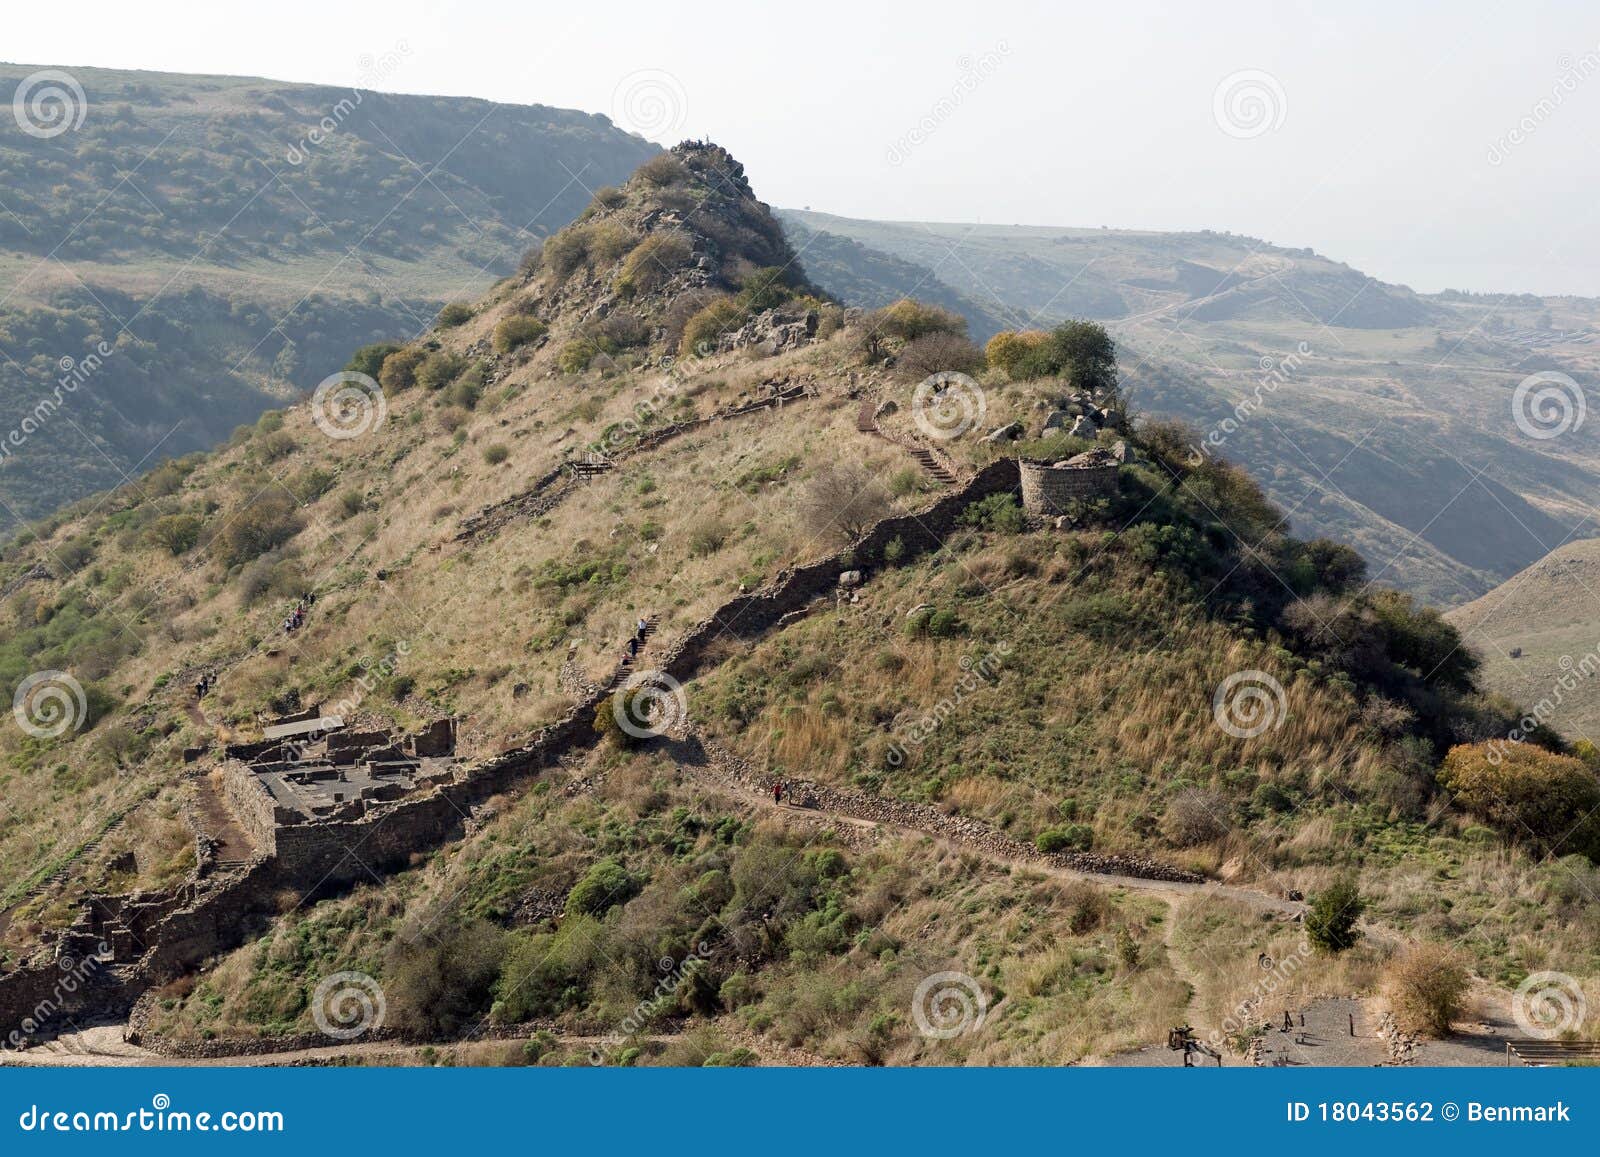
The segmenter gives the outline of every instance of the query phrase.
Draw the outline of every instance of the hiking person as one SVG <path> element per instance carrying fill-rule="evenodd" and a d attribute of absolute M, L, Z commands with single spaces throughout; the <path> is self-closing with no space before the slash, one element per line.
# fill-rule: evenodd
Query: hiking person
<path fill-rule="evenodd" d="M 783 784 L 781 780 L 773 783 L 773 795 L 775 805 L 781 805 L 783 793 Z"/>

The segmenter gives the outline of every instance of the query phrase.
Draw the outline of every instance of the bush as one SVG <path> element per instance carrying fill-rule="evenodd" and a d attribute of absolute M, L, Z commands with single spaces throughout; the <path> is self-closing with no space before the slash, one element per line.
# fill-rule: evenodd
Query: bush
<path fill-rule="evenodd" d="M 1463 1000 L 1471 985 L 1470 973 L 1458 953 L 1444 945 L 1422 942 L 1411 946 L 1389 966 L 1386 987 L 1393 1012 L 1404 1029 L 1435 1037 L 1448 1036 L 1454 1022 L 1461 1017 Z"/>
<path fill-rule="evenodd" d="M 438 390 L 449 384 L 465 370 L 468 364 L 467 359 L 459 355 L 443 351 L 438 351 L 429 355 L 416 366 L 414 376 L 415 383 L 429 390 Z"/>
<path fill-rule="evenodd" d="M 396 1024 L 416 1034 L 431 1038 L 451 1036 L 486 1013 L 498 977 L 505 938 L 504 933 L 487 922 L 476 918 L 452 927 L 431 928 L 416 936 L 396 936 L 392 942 L 383 968 L 383 987 Z"/>
<path fill-rule="evenodd" d="M 1038 835 L 1035 842 L 1039 851 L 1045 853 L 1089 851 L 1093 844 L 1093 829 L 1089 825 L 1081 823 L 1067 823 L 1047 828 Z"/>
<path fill-rule="evenodd" d="M 698 557 L 706 556 L 714 553 L 724 545 L 730 533 L 726 523 L 717 517 L 713 516 L 703 520 L 692 529 L 689 536 L 689 546 L 691 554 Z"/>
<path fill-rule="evenodd" d="M 275 462 L 293 453 L 298 447 L 294 437 L 286 431 L 278 429 L 261 439 L 257 446 L 258 453 L 264 462 Z"/>
<path fill-rule="evenodd" d="M 486 463 L 492 466 L 504 463 L 510 456 L 510 448 L 502 443 L 494 443 L 485 447 L 482 453 L 483 459 Z"/>
<path fill-rule="evenodd" d="M 688 265 L 692 257 L 692 248 L 688 239 L 681 233 L 668 230 L 650 234 L 630 251 L 623 263 L 618 279 L 618 289 L 627 293 L 649 293 L 668 281 L 674 273 Z"/>
<path fill-rule="evenodd" d="M 959 519 L 960 524 L 1005 533 L 1019 533 L 1026 528 L 1026 517 L 1014 494 L 1002 492 L 991 495 L 973 504 L 963 511 Z"/>
<path fill-rule="evenodd" d="M 1529 743 L 1496 742 L 1456 746 L 1449 751 L 1437 774 L 1438 784 L 1453 795 L 1457 804 L 1512 841 L 1532 840 L 1554 856 L 1580 852 L 1600 862 L 1600 822 L 1593 817 L 1600 804 L 1600 780 L 1581 759 L 1552 753 Z"/>
<path fill-rule="evenodd" d="M 286 543 L 300 531 L 302 525 L 294 501 L 280 491 L 271 490 L 257 495 L 251 503 L 228 520 L 212 545 L 222 563 L 230 567 L 250 561 Z"/>
<path fill-rule="evenodd" d="M 148 541 L 165 549 L 173 556 L 181 555 L 189 551 L 198 543 L 202 527 L 202 521 L 198 516 L 177 514 L 158 518 L 145 532 Z"/>
<path fill-rule="evenodd" d="M 345 371 L 362 373 L 375 380 L 379 380 L 385 360 L 392 354 L 398 351 L 401 347 L 393 343 L 374 343 L 359 348 L 351 357 L 344 367 Z"/>
<path fill-rule="evenodd" d="M 1048 333 L 1033 331 L 1002 331 L 990 339 L 985 348 L 985 357 L 988 365 L 1002 370 L 1015 378 L 1019 366 L 1041 346 L 1048 341 Z"/>
<path fill-rule="evenodd" d="M 985 360 L 983 352 L 964 336 L 945 332 L 937 332 L 923 335 L 909 342 L 896 358 L 895 369 L 904 376 L 919 379 L 938 373 L 953 372 L 976 374 L 984 368 Z"/>
<path fill-rule="evenodd" d="M 679 351 L 682 356 L 702 356 L 716 350 L 718 336 L 738 328 L 745 319 L 745 315 L 733 298 L 723 297 L 710 302 L 692 315 L 684 325 Z"/>
<path fill-rule="evenodd" d="M 599 917 L 611 908 L 632 898 L 639 891 L 641 882 L 631 875 L 617 860 L 607 858 L 594 864 L 570 891 L 567 898 L 566 909 L 568 913 Z"/>
<path fill-rule="evenodd" d="M 1012 362 L 1005 367 L 1011 376 L 1024 379 L 1051 376 L 1065 377 L 1072 389 L 1098 393 L 1114 392 L 1117 382 L 1115 345 L 1105 328 L 1097 323 L 1079 320 L 1069 320 L 1056 327 L 1043 340 L 1019 335 L 1025 347 L 1018 350 L 1008 344 L 1000 346 L 1001 356 Z"/>
<path fill-rule="evenodd" d="M 494 329 L 492 339 L 493 347 L 497 352 L 506 353 L 528 343 L 539 340 L 547 331 L 549 327 L 538 318 L 519 314 L 507 317 L 498 323 Z"/>
<path fill-rule="evenodd" d="M 1327 953 L 1339 953 L 1353 947 L 1361 935 L 1355 926 L 1363 912 L 1365 905 L 1353 877 L 1341 876 L 1326 889 L 1313 897 L 1305 918 L 1307 936 L 1315 947 Z"/>
<path fill-rule="evenodd" d="M 930 334 L 942 333 L 965 338 L 968 324 L 960 315 L 938 306 L 924 303 L 908 298 L 903 298 L 869 316 L 867 325 L 882 334 L 909 342 Z"/>
<path fill-rule="evenodd" d="M 1179 792 L 1168 805 L 1162 821 L 1162 833 L 1176 847 L 1190 847 L 1219 839 L 1230 830 L 1228 803 L 1215 792 L 1198 788 L 1188 788 Z"/>
<path fill-rule="evenodd" d="M 687 169 L 678 158 L 669 153 L 660 153 L 644 163 L 636 171 L 636 176 L 648 184 L 658 187 L 667 187 L 687 180 L 689 175 Z"/>
<path fill-rule="evenodd" d="M 378 379 L 384 390 L 392 393 L 403 391 L 412 387 L 416 380 L 415 376 L 417 368 L 427 355 L 421 348 L 407 347 L 390 354 L 383 361 Z"/>
<path fill-rule="evenodd" d="M 585 372 L 597 357 L 615 352 L 615 346 L 605 340 L 591 337 L 583 337 L 574 339 L 565 344 L 558 355 L 557 362 L 558 369 L 564 373 L 575 374 Z"/>
<path fill-rule="evenodd" d="M 441 328 L 454 328 L 473 318 L 474 312 L 470 305 L 463 303 L 448 303 L 440 311 L 437 317 L 437 325 Z"/>

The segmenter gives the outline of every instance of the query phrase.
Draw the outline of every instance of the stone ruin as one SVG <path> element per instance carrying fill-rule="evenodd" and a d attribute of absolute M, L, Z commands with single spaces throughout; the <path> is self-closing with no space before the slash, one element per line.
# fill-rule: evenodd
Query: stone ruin
<path fill-rule="evenodd" d="M 451 782 L 456 778 L 455 722 L 448 718 L 438 720 L 416 733 L 399 737 L 389 730 L 350 731 L 339 716 L 322 716 L 314 710 L 283 719 L 265 728 L 260 742 L 227 746 L 221 769 L 231 808 L 261 845 L 270 846 L 273 829 L 317 822 L 347 822 L 364 816 L 370 804 L 398 800 L 420 789 Z"/>
<path fill-rule="evenodd" d="M 1041 516 L 1058 516 L 1070 513 L 1073 504 L 1113 496 L 1118 490 L 1118 472 L 1127 459 L 1126 443 L 1120 441 L 1110 448 L 1098 447 L 1065 460 L 1052 463 L 1023 460 L 1019 462 L 1023 506 L 1028 513 Z"/>

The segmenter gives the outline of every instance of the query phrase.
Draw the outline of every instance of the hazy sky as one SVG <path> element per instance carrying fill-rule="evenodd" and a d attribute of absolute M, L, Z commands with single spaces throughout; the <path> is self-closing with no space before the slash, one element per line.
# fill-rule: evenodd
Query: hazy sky
<path fill-rule="evenodd" d="M 709 136 L 743 159 L 760 196 L 773 203 L 865 217 L 1169 229 L 1220 228 L 1314 248 L 1375 275 L 1426 290 L 1458 288 L 1600 293 L 1600 3 L 1007 3 L 678 3 L 378 2 L 77 0 L 66 10 L 14 4 L 0 54 L 19 63 L 225 73 L 562 106 L 603 113 L 662 142 Z"/>

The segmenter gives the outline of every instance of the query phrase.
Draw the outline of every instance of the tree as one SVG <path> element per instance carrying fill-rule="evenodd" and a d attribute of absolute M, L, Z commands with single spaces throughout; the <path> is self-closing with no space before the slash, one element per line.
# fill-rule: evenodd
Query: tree
<path fill-rule="evenodd" d="M 1364 910 L 1364 902 L 1353 878 L 1346 875 L 1338 878 L 1325 890 L 1313 897 L 1305 919 L 1305 925 L 1308 937 L 1317 948 L 1328 953 L 1339 953 L 1353 947 L 1361 935 L 1355 926 Z"/>
<path fill-rule="evenodd" d="M 847 545 L 858 540 L 890 511 L 890 499 L 876 478 L 859 467 L 830 465 L 817 470 L 808 483 L 801 504 L 807 529 L 815 538 L 832 538 Z"/>
<path fill-rule="evenodd" d="M 1018 368 L 1024 377 L 1060 376 L 1066 378 L 1073 389 L 1107 396 L 1115 392 L 1118 380 L 1114 342 L 1103 326 L 1090 321 L 1068 320 L 1051 331 L 1046 341 L 1038 344 L 1021 358 Z"/>

